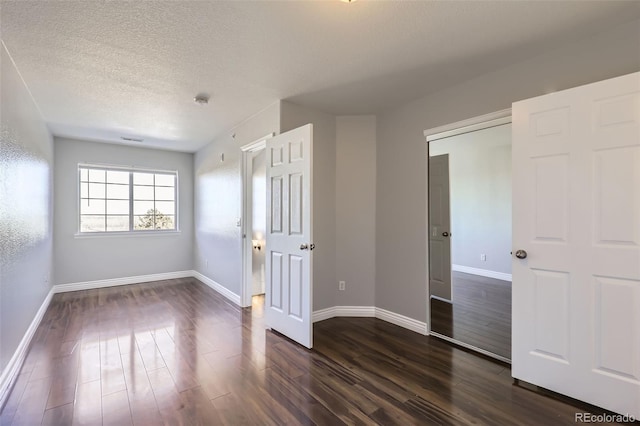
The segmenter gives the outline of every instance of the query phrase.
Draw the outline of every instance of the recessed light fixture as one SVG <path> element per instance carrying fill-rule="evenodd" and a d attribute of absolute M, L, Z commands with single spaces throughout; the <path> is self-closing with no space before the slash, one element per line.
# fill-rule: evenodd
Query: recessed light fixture
<path fill-rule="evenodd" d="M 140 138 L 131 137 L 125 136 L 121 136 L 120 138 L 125 141 L 132 142 L 143 142 L 144 139 Z"/>
<path fill-rule="evenodd" d="M 202 93 L 197 95 L 194 98 L 194 102 L 200 105 L 207 105 L 210 97 L 207 95 Z"/>
<path fill-rule="evenodd" d="M 343 2 L 348 3 L 352 3 L 356 1 L 357 0 L 340 0 Z"/>

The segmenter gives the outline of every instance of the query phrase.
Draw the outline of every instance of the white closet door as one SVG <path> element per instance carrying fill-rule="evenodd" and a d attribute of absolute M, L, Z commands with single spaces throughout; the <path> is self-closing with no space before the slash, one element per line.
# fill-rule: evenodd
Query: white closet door
<path fill-rule="evenodd" d="M 618 413 L 640 417 L 640 72 L 516 103 L 513 109 L 513 250 L 526 250 L 526 258 L 513 258 L 513 334 L 512 373 L 514 377 Z"/>

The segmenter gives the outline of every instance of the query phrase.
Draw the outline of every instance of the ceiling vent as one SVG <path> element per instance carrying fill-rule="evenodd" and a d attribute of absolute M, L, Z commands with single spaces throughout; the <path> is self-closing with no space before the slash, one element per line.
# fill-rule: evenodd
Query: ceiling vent
<path fill-rule="evenodd" d="M 124 136 L 119 137 L 124 141 L 131 142 L 143 142 L 144 139 L 140 138 L 130 137 Z"/>

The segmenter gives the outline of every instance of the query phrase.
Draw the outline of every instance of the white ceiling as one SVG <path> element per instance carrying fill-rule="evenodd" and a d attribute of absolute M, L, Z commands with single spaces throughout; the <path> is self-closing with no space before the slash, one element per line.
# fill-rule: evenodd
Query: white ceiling
<path fill-rule="evenodd" d="M 375 113 L 553 48 L 559 43 L 586 36 L 640 17 L 640 2 L 594 1 L 380 1 L 362 0 L 348 4 L 336 0 L 287 2 L 257 1 L 169 2 L 158 1 L 106 2 L 1 1 L 1 36 L 54 134 L 108 142 L 121 142 L 120 136 L 144 137 L 142 145 L 193 152 L 236 124 L 281 98 L 337 114 Z M 209 105 L 202 107 L 191 101 L 199 91 L 212 95 Z"/>

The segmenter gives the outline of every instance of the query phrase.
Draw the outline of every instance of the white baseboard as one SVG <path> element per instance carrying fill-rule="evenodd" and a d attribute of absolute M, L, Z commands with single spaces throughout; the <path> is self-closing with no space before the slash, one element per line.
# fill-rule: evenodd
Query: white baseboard
<path fill-rule="evenodd" d="M 375 317 L 375 307 L 371 306 L 335 306 L 313 312 L 313 322 L 316 322 L 335 317 Z"/>
<path fill-rule="evenodd" d="M 411 318 L 380 308 L 376 308 L 376 313 L 375 317 L 377 318 L 396 325 L 418 333 L 424 335 L 428 335 L 427 327 L 427 323 Z"/>
<path fill-rule="evenodd" d="M 240 296 L 232 292 L 225 287 L 195 270 L 187 270 L 174 272 L 144 275 L 92 281 L 63 284 L 58 284 L 53 287 L 53 293 L 57 293 L 117 286 L 172 279 L 194 277 L 236 304 L 240 306 Z"/>
<path fill-rule="evenodd" d="M 58 293 L 82 290 L 93 289 L 108 287 L 125 285 L 164 280 L 182 278 L 193 277 L 195 271 L 187 270 L 189 271 L 181 271 L 146 275 L 109 279 L 73 283 L 63 284 L 58 284 L 53 287 L 54 293 Z"/>
<path fill-rule="evenodd" d="M 219 293 L 231 301 L 235 304 L 239 306 L 241 305 L 241 299 L 240 295 L 232 292 L 222 285 L 200 273 L 201 272 L 195 271 L 191 271 L 191 276 L 202 282 L 206 285 Z"/>
<path fill-rule="evenodd" d="M 428 335 L 426 322 L 422 322 L 393 312 L 372 306 L 335 306 L 313 312 L 313 322 L 316 322 L 336 317 L 374 317 L 424 335 Z"/>
<path fill-rule="evenodd" d="M 31 341 L 51 301 L 54 292 L 52 288 L 48 293 L 28 328 L 9 362 L 2 371 L 0 378 L 0 409 L 3 407 L 13 385 L 24 362 Z"/>
<path fill-rule="evenodd" d="M 512 282 L 512 274 L 510 274 L 488 270 L 477 268 L 460 265 L 452 264 L 452 271 L 462 272 L 474 275 L 482 276 Z"/>
<path fill-rule="evenodd" d="M 312 314 L 312 320 L 314 323 L 317 322 L 332 318 L 337 316 L 335 313 L 336 307 L 330 307 L 328 308 L 327 308 L 315 311 Z"/>

